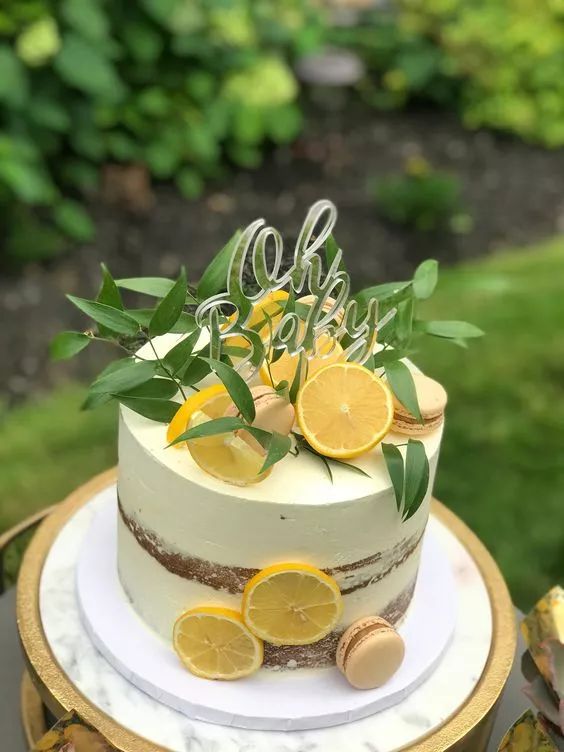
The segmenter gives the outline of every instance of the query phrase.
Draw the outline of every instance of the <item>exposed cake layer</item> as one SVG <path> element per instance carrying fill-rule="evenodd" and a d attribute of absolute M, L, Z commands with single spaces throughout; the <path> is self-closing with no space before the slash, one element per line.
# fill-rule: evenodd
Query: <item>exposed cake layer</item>
<path fill-rule="evenodd" d="M 120 500 L 119 543 L 119 568 L 122 584 L 139 615 L 166 640 L 170 640 L 175 619 L 186 609 L 213 604 L 240 609 L 244 584 L 261 568 L 280 562 L 304 562 L 325 570 L 337 580 L 344 598 L 344 614 L 336 631 L 322 642 L 303 650 L 267 647 L 265 665 L 332 665 L 336 641 L 343 630 L 358 618 L 379 613 L 396 622 L 406 611 L 416 579 L 422 538 L 428 516 L 430 491 L 414 516 L 402 523 L 380 446 L 352 462 L 368 475 L 333 464 L 331 480 L 321 459 L 305 451 L 283 458 L 263 482 L 241 488 L 218 480 L 199 469 L 186 449 L 167 449 L 162 426 L 121 407 L 118 488 Z M 430 490 L 436 469 L 443 427 L 422 438 L 430 464 Z M 406 438 L 390 432 L 385 441 L 402 444 Z M 166 350 L 175 342 L 168 339 L 160 345 Z"/>
<path fill-rule="evenodd" d="M 217 565 L 166 551 L 152 534 L 142 530 L 139 525 L 120 511 L 118 527 L 120 577 L 126 593 L 143 619 L 166 640 L 170 640 L 170 624 L 185 609 L 203 605 L 219 605 L 239 610 L 244 583 L 259 570 L 233 566 Z M 304 646 L 281 646 L 265 645 L 265 666 L 273 668 L 321 667 L 333 665 L 336 646 L 347 625 L 365 615 L 366 603 L 370 603 L 371 613 L 378 613 L 395 625 L 400 622 L 408 608 L 415 585 L 420 553 L 420 539 L 414 545 L 408 542 L 404 549 L 383 556 L 383 566 L 367 565 L 361 562 L 345 571 L 326 569 L 339 582 L 344 597 L 345 613 L 337 629 L 319 642 Z M 385 577 L 389 587 L 400 588 L 399 582 L 408 584 L 389 602 L 381 602 L 382 591 L 377 585 Z M 155 600 L 149 603 L 145 597 L 146 588 L 155 594 Z M 346 585 L 354 575 L 357 579 L 354 585 Z"/>

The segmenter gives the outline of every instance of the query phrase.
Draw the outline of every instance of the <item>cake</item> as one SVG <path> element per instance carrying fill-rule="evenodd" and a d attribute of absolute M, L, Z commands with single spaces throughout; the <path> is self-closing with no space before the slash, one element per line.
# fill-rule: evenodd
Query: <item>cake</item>
<path fill-rule="evenodd" d="M 304 561 L 334 576 L 343 596 L 344 612 L 336 630 L 319 642 L 303 646 L 265 646 L 265 666 L 283 668 L 287 666 L 310 667 L 334 665 L 337 644 L 345 628 L 361 617 L 378 614 L 396 625 L 406 614 L 415 586 L 422 540 L 428 517 L 431 488 L 440 448 L 442 426 L 423 438 L 431 469 L 429 488 L 415 516 L 402 522 L 380 446 L 353 461 L 368 473 L 369 478 L 337 465 L 330 480 L 319 458 L 307 452 L 286 456 L 262 483 L 240 487 L 218 480 L 201 470 L 188 453 L 169 450 L 163 440 L 162 426 L 122 406 L 120 411 L 118 488 L 119 500 L 119 528 L 118 566 L 121 583 L 139 616 L 153 629 L 170 642 L 175 619 L 185 610 L 206 603 L 238 608 L 246 581 L 272 562 Z M 172 335 L 158 344 L 165 351 L 177 339 Z M 387 439 L 402 444 L 406 437 L 389 433 Z"/>
<path fill-rule="evenodd" d="M 418 303 L 431 295 L 437 280 L 437 262 L 422 262 L 411 281 L 369 287 L 352 297 L 342 253 L 332 235 L 337 213 L 330 201 L 319 201 L 309 210 L 290 261 L 279 233 L 259 220 L 236 233 L 207 269 L 197 287 L 188 286 L 184 269 L 176 281 L 159 278 L 113 279 L 107 269 L 97 300 L 69 299 L 96 322 L 98 329 L 60 334 L 52 349 L 62 357 L 77 353 L 95 339 L 112 340 L 129 355 L 110 365 L 91 385 L 86 407 L 116 399 L 120 402 L 117 565 L 123 593 L 142 622 L 176 652 L 184 667 L 203 680 L 243 678 L 257 671 L 335 669 L 337 647 L 345 634 L 364 635 L 363 624 L 384 624 L 388 635 L 406 619 L 414 593 L 443 432 L 446 391 L 408 360 L 414 340 L 438 332 L 442 338 L 462 339 L 482 333 L 464 322 L 448 322 L 446 329 L 418 318 Z M 158 298 L 153 310 L 125 308 L 122 291 L 136 291 Z M 372 679 L 366 665 L 362 684 L 370 688 Z"/>

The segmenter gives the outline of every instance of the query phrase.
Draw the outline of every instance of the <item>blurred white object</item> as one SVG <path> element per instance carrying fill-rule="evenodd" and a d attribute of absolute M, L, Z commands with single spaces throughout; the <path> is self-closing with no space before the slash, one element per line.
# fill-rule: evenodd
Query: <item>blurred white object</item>
<path fill-rule="evenodd" d="M 337 87 L 354 85 L 364 76 L 365 70 L 363 62 L 355 53 L 345 49 L 335 48 L 326 48 L 320 52 L 302 57 L 296 62 L 296 72 L 299 79 L 308 84 Z"/>

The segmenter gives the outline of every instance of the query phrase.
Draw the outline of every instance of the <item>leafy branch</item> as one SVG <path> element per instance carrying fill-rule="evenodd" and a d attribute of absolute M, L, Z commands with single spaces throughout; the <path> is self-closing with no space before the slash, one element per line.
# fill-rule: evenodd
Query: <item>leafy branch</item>
<path fill-rule="evenodd" d="M 416 352 L 416 343 L 421 337 L 429 336 L 464 347 L 467 347 L 467 340 L 479 337 L 485 334 L 477 327 L 464 321 L 437 321 L 420 319 L 418 315 L 419 305 L 433 295 L 438 281 L 438 262 L 432 258 L 422 262 L 417 268 L 412 279 L 407 281 L 387 283 L 363 289 L 354 296 L 359 306 L 359 315 L 365 313 L 370 298 L 376 298 L 379 303 L 379 315 L 381 319 L 391 309 L 396 308 L 396 315 L 378 333 L 378 340 L 383 349 L 375 353 L 366 365 L 375 369 L 383 369 L 388 383 L 398 401 L 418 420 L 422 420 L 411 370 L 401 361 Z"/>
<path fill-rule="evenodd" d="M 401 514 L 404 521 L 413 516 L 419 508 L 428 490 L 430 473 L 428 459 L 425 452 L 424 444 L 418 440 L 409 439 L 406 445 L 397 445 L 389 443 L 382 443 L 383 454 L 394 490 L 398 510 Z M 399 446 L 406 446 L 405 459 L 400 450 Z"/>

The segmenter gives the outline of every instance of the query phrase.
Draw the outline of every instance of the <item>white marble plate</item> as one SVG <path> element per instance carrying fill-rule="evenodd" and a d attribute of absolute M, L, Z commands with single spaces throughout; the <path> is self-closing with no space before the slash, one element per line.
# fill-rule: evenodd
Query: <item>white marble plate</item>
<path fill-rule="evenodd" d="M 357 720 L 382 710 L 399 702 L 431 673 L 440 659 L 453 633 L 456 621 L 456 590 L 450 563 L 431 529 L 425 535 L 418 578 L 412 602 L 406 618 L 399 629 L 406 646 L 405 658 L 398 672 L 382 687 L 367 691 L 359 691 L 350 686 L 336 668 L 275 672 L 266 669 L 238 682 L 213 682 L 191 675 L 179 661 L 171 646 L 145 625 L 135 612 L 121 587 L 116 566 L 117 534 L 117 499 L 109 498 L 96 515 L 84 541 L 77 569 L 77 588 L 79 603 L 87 631 L 96 646 L 111 664 L 131 682 L 151 696 L 194 719 L 242 728 L 292 731 L 332 726 Z"/>
<path fill-rule="evenodd" d="M 45 635 L 55 658 L 69 679 L 92 704 L 137 735 L 173 752 L 300 752 L 395 752 L 439 727 L 461 707 L 477 685 L 489 655 L 492 631 L 491 608 L 487 589 L 476 564 L 466 549 L 449 530 L 436 519 L 431 518 L 429 527 L 437 537 L 447 554 L 455 576 L 457 595 L 457 617 L 454 635 L 435 671 L 403 700 L 392 707 L 357 721 L 328 728 L 290 732 L 241 729 L 194 720 L 145 694 L 117 672 L 94 646 L 85 629 L 79 610 L 75 584 L 77 561 L 92 520 L 100 506 L 115 495 L 115 487 L 111 486 L 97 494 L 67 522 L 52 545 L 43 568 L 40 586 L 40 612 Z"/>

